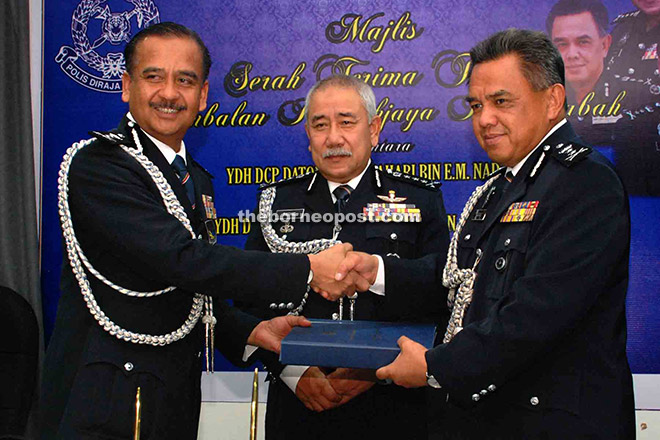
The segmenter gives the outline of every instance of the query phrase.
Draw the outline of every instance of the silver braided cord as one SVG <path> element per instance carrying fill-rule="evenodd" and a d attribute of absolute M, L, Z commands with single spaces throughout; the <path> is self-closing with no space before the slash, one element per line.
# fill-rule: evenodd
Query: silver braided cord
<path fill-rule="evenodd" d="M 272 206 L 274 202 L 276 194 L 276 187 L 271 187 L 264 190 L 261 195 L 259 205 L 259 216 L 262 233 L 268 246 L 273 253 L 315 254 L 327 249 L 342 242 L 338 240 L 328 239 L 317 239 L 304 242 L 290 242 L 279 237 L 269 222 L 272 214 Z"/>
<path fill-rule="evenodd" d="M 264 239 L 272 253 L 316 254 L 342 242 L 338 240 L 326 239 L 317 239 L 305 242 L 290 242 L 279 237 L 269 221 L 272 214 L 272 208 L 276 195 L 276 187 L 271 187 L 262 191 L 259 204 L 259 217 L 260 225 Z M 300 304 L 288 313 L 290 315 L 298 316 L 302 311 L 308 299 L 310 290 L 310 286 L 308 285 Z"/>
<path fill-rule="evenodd" d="M 82 250 L 74 232 L 68 200 L 68 175 L 73 158 L 78 151 L 92 143 L 96 139 L 92 138 L 73 144 L 65 153 L 60 169 L 58 181 L 58 207 L 68 258 L 86 304 L 90 312 L 103 329 L 119 339 L 134 343 L 158 346 L 163 346 L 182 339 L 189 334 L 196 324 L 203 312 L 204 306 L 204 296 L 196 293 L 193 298 L 192 308 L 186 320 L 179 329 L 164 335 L 151 335 L 132 332 L 122 328 L 109 319 L 101 309 L 94 297 L 86 274 L 83 265 L 97 278 L 113 289 L 125 295 L 143 298 L 156 296 L 173 290 L 177 287 L 169 287 L 155 292 L 137 292 L 117 285 L 106 278 L 95 269 L 87 259 Z M 155 183 L 162 197 L 167 211 L 178 219 L 191 234 L 193 240 L 195 236 L 189 221 L 183 209 L 170 186 L 160 171 L 142 152 L 142 148 L 134 128 L 132 134 L 138 149 L 134 150 L 122 145 L 120 147 L 130 155 L 143 166 Z"/>
<path fill-rule="evenodd" d="M 481 251 L 477 250 L 477 256 L 473 267 L 468 269 L 459 269 L 457 260 L 458 240 L 462 230 L 477 202 L 501 174 L 497 174 L 482 185 L 476 188 L 468 200 L 463 210 L 449 245 L 446 264 L 443 271 L 443 285 L 450 289 L 447 301 L 451 314 L 442 343 L 448 343 L 462 328 L 463 319 L 466 311 L 472 300 L 474 282 L 476 278 L 476 268 L 481 258 Z M 455 294 L 458 287 L 458 295 Z"/>

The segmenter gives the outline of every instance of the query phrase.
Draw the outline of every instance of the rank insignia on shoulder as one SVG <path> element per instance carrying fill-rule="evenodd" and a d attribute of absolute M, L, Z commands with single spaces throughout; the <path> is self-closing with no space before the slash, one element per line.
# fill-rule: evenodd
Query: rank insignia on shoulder
<path fill-rule="evenodd" d="M 436 190 L 442 186 L 440 182 L 428 180 L 417 176 L 407 174 L 387 168 L 383 169 L 379 168 L 385 175 L 396 180 L 402 181 L 422 187 L 427 189 Z"/>
<path fill-rule="evenodd" d="M 387 202 L 394 203 L 398 203 L 407 200 L 407 197 L 396 197 L 395 192 L 394 190 L 389 190 L 389 194 L 388 196 L 378 195 L 376 196 L 380 199 Z"/>
<path fill-rule="evenodd" d="M 203 204 L 205 210 L 206 218 L 209 219 L 214 219 L 217 217 L 217 213 L 214 204 L 212 196 L 208 195 L 202 194 L 202 198 Z"/>
<path fill-rule="evenodd" d="M 421 210 L 413 204 L 389 203 L 370 203 L 365 207 L 363 207 L 363 213 L 369 222 L 393 222 L 398 223 L 413 222 L 417 223 L 422 221 L 421 216 Z"/>
<path fill-rule="evenodd" d="M 506 213 L 501 217 L 500 222 L 504 223 L 511 222 L 527 222 L 532 221 L 535 215 L 537 208 L 539 204 L 539 201 L 527 201 L 523 202 L 518 202 L 511 204 Z"/>
<path fill-rule="evenodd" d="M 316 171 L 312 171 L 305 173 L 268 183 L 262 183 L 259 188 L 259 190 L 264 190 L 271 187 L 274 187 L 290 183 L 299 181 L 312 175 L 314 176 L 312 182 L 309 187 L 311 187 L 316 179 Z"/>
<path fill-rule="evenodd" d="M 115 131 L 108 131 L 106 132 L 93 130 L 88 133 L 99 140 L 104 140 L 113 144 L 119 145 L 120 144 L 126 144 L 127 137 L 122 133 Z"/>
<path fill-rule="evenodd" d="M 566 167 L 570 167 L 582 160 L 593 151 L 591 147 L 583 146 L 575 143 L 567 144 L 560 143 L 550 148 L 551 155 Z"/>
<path fill-rule="evenodd" d="M 631 11 L 626 13 L 620 14 L 613 20 L 612 20 L 611 24 L 616 24 L 627 19 L 635 17 L 639 15 L 640 11 L 641 10 L 634 10 L 636 11 Z"/>

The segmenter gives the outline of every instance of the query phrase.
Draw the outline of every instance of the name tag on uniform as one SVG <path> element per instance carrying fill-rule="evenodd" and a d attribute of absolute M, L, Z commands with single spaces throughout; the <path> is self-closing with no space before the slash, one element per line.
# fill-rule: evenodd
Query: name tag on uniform
<path fill-rule="evenodd" d="M 526 201 L 524 202 L 518 202 L 511 204 L 506 213 L 501 217 L 500 222 L 528 222 L 533 220 L 536 210 L 539 204 L 539 201 Z"/>

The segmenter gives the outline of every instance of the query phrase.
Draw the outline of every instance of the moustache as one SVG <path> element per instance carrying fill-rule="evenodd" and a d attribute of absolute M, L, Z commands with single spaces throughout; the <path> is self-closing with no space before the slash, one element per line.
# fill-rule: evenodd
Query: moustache
<path fill-rule="evenodd" d="M 158 103 L 149 103 L 149 106 L 154 109 L 162 109 L 169 110 L 182 111 L 187 109 L 188 108 L 184 105 L 179 105 L 162 102 Z"/>
<path fill-rule="evenodd" d="M 341 149 L 331 149 L 324 152 L 322 157 L 325 158 L 343 156 L 351 157 L 353 155 L 351 151 L 340 148 Z"/>

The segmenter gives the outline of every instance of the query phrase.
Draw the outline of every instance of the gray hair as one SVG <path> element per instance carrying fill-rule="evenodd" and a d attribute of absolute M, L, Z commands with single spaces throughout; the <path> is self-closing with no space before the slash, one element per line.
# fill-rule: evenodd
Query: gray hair
<path fill-rule="evenodd" d="M 564 64 L 561 55 L 548 36 L 541 32 L 511 28 L 492 35 L 476 45 L 470 50 L 471 64 L 468 74 L 468 83 L 475 66 L 481 63 L 495 60 L 510 54 L 518 55 L 521 62 L 522 73 L 535 91 L 545 90 L 555 84 L 565 85 Z"/>
<path fill-rule="evenodd" d="M 376 102 L 374 93 L 371 87 L 363 81 L 355 77 L 343 74 L 335 74 L 324 79 L 316 83 L 308 92 L 305 99 L 304 117 L 307 121 L 309 105 L 313 94 L 318 91 L 331 87 L 348 88 L 355 90 L 357 92 L 368 115 L 368 122 L 370 123 L 376 115 Z"/>

